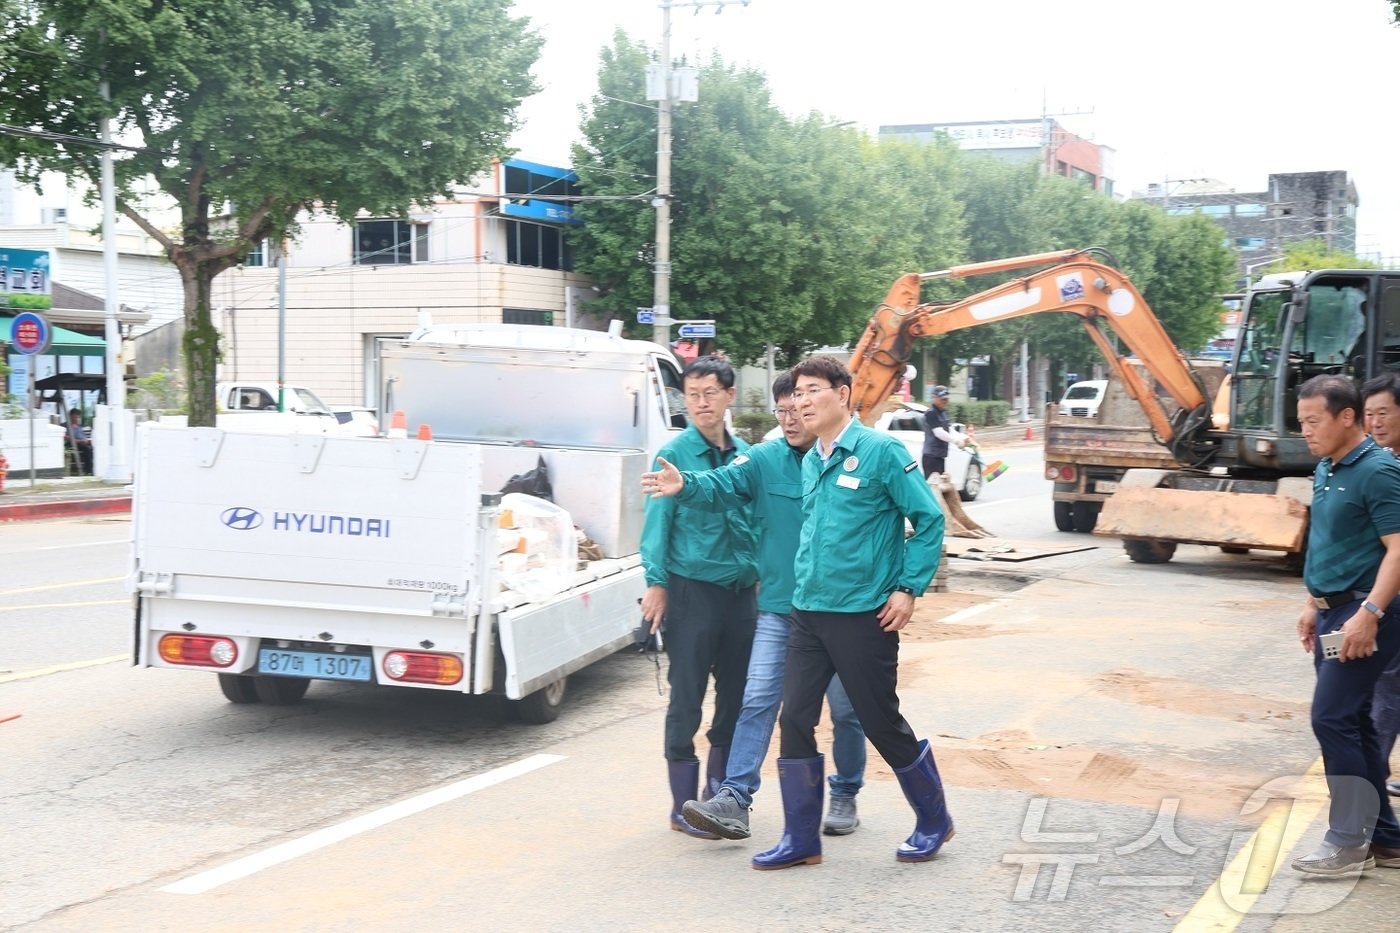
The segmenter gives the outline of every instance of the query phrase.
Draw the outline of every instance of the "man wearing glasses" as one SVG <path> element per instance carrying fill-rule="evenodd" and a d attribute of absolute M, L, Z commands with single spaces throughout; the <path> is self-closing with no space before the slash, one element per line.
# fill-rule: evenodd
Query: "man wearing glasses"
<path fill-rule="evenodd" d="M 773 383 L 774 411 L 784 436 L 756 446 L 721 469 L 710 472 L 681 472 L 662 458 L 659 472 L 642 474 L 643 489 L 654 497 L 676 496 L 679 503 L 699 509 L 722 511 L 752 505 L 760 532 L 758 544 L 759 579 L 758 620 L 741 712 L 734 733 L 724 782 L 710 801 L 686 801 L 682 812 L 688 824 L 728 839 L 749 838 L 749 809 L 760 782 L 760 769 L 767 755 L 781 697 L 795 583 L 794 564 L 802 522 L 802 459 L 816 438 L 802 423 L 792 398 L 793 376 L 784 372 Z M 838 678 L 832 677 L 826 691 L 833 727 L 833 758 L 837 773 L 830 777 L 831 803 L 822 831 L 830 835 L 848 835 L 859 826 L 854 798 L 862 785 L 866 760 L 865 735 Z"/>
<path fill-rule="evenodd" d="M 869 740 L 894 771 L 917 817 L 914 832 L 896 848 L 897 861 L 912 862 L 931 860 L 954 831 L 929 742 L 918 740 L 900 712 L 896 685 L 900 631 L 912 616 L 915 597 L 922 594 L 934 575 L 941 552 L 944 518 L 918 466 L 898 440 L 866 427 L 848 411 L 852 375 L 838 359 L 818 354 L 793 367 L 793 400 L 805 429 L 817 437 L 802 463 L 804 517 L 795 564 L 794 610 L 782 700 L 779 771 L 786 826 L 778 845 L 753 857 L 754 868 L 770 870 L 820 862 L 823 759 L 814 741 L 822 694 L 834 674 L 838 674 Z M 905 519 L 913 525 L 913 535 L 906 540 Z"/>
<path fill-rule="evenodd" d="M 703 697 L 712 671 L 715 683 L 714 718 L 708 731 L 707 790 L 712 795 L 725 775 L 728 753 L 741 707 L 755 625 L 756 539 L 750 508 L 723 513 L 698 510 L 665 498 L 647 500 L 640 552 L 648 586 L 642 601 L 642 615 L 654 634 L 664 623 L 670 693 L 665 725 L 664 749 L 672 798 L 671 829 L 707 839 L 715 836 L 688 824 L 680 811 L 685 802 L 697 798 L 700 768 L 693 740 L 701 722 Z M 712 355 L 695 359 L 682 374 L 690 426 L 661 450 L 657 456 L 688 470 L 712 470 L 735 461 L 749 446 L 726 430 L 725 415 L 735 396 L 733 369 L 728 362 Z"/>

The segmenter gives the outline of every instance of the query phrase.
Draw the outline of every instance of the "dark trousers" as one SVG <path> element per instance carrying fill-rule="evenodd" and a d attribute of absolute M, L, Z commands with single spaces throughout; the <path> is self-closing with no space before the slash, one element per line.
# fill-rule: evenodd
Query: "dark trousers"
<path fill-rule="evenodd" d="M 940 455 L 936 456 L 926 453 L 922 455 L 922 467 L 925 480 L 935 473 L 943 473 L 945 470 L 946 455 Z"/>
<path fill-rule="evenodd" d="M 1323 658 L 1320 642 L 1315 641 L 1313 654 L 1317 678 L 1311 712 L 1312 727 L 1320 746 L 1330 797 L 1329 828 L 1324 840 L 1334 845 L 1354 847 L 1370 841 L 1389 847 L 1400 847 L 1400 831 L 1386 791 L 1387 764 L 1381 757 L 1380 740 L 1370 714 L 1376 682 L 1400 649 L 1400 602 L 1396 600 L 1378 626 L 1377 649 L 1370 657 L 1344 662 Z M 1318 613 L 1317 632 L 1319 636 L 1338 629 L 1357 611 L 1358 601 Z"/>
<path fill-rule="evenodd" d="M 818 754 L 815 733 L 824 693 L 834 673 L 839 675 L 866 736 L 886 762 L 893 768 L 906 768 L 916 760 L 921 749 L 911 727 L 900 712 L 897 691 L 899 633 L 883 631 L 874 611 L 857 613 L 826 613 L 795 610 L 789 636 L 781 715 L 780 755 L 784 758 L 812 758 Z"/>
<path fill-rule="evenodd" d="M 694 737 L 701 723 L 702 705 L 711 672 L 715 682 L 714 718 L 706 736 L 711 746 L 729 746 L 741 708 L 757 614 L 754 586 L 736 589 L 674 575 L 669 576 L 664 641 L 668 659 L 669 702 L 665 722 L 665 758 L 674 761 L 696 760 Z"/>

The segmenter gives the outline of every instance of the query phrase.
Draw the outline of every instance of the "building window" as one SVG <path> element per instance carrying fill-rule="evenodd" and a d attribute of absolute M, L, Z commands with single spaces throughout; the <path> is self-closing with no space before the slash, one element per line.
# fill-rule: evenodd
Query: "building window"
<path fill-rule="evenodd" d="M 503 308 L 502 322 L 508 324 L 553 326 L 553 312 L 548 310 L 508 308 Z"/>
<path fill-rule="evenodd" d="M 1263 249 L 1266 245 L 1266 241 L 1264 237 L 1237 237 L 1234 241 L 1234 245 L 1241 250 L 1249 251 Z"/>
<path fill-rule="evenodd" d="M 1265 204 L 1259 203 L 1244 203 L 1235 205 L 1234 216 L 1241 217 L 1260 217 L 1266 214 L 1267 208 Z"/>
<path fill-rule="evenodd" d="M 413 262 L 413 225 L 406 221 L 394 220 L 365 220 L 356 222 L 354 263 L 363 265 L 374 264 L 407 264 Z"/>
<path fill-rule="evenodd" d="M 429 247 L 429 224 L 423 223 L 413 224 L 413 262 L 418 263 L 428 262 L 430 258 Z"/>
<path fill-rule="evenodd" d="M 1073 180 L 1085 183 L 1093 188 L 1095 177 L 1092 173 L 1076 167 L 1070 167 L 1069 177 Z"/>
<path fill-rule="evenodd" d="M 505 220 L 505 231 L 507 246 L 507 263 L 512 264 L 567 271 L 572 269 L 571 249 L 564 240 L 562 228 L 516 220 Z"/>
<path fill-rule="evenodd" d="M 245 256 L 243 262 L 244 267 L 262 267 L 266 265 L 266 261 L 265 240 L 259 238 Z"/>
<path fill-rule="evenodd" d="M 1227 204 L 1209 204 L 1200 207 L 1200 212 L 1205 215 L 1215 217 L 1230 216 L 1231 210 L 1231 205 Z"/>

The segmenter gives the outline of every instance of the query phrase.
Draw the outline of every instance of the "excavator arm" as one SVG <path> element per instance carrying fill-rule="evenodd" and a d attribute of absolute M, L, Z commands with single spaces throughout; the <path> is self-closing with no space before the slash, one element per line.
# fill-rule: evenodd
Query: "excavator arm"
<path fill-rule="evenodd" d="M 1158 439 L 1183 463 L 1199 463 L 1210 451 L 1197 440 L 1210 423 L 1210 405 L 1201 383 L 1136 288 L 1123 273 L 1090 257 L 1102 250 L 1068 250 L 959 266 L 936 272 L 906 274 L 897 280 L 870 320 L 850 360 L 853 377 L 852 407 L 867 424 L 876 418 L 901 377 L 916 339 L 1043 312 L 1074 314 L 1146 414 Z M 919 303 L 922 282 L 939 278 L 958 278 L 1031 267 L 1046 267 L 946 305 Z M 1169 416 L 1158 397 L 1113 345 L 1104 329 L 1111 330 L 1180 407 L 1175 416 Z"/>

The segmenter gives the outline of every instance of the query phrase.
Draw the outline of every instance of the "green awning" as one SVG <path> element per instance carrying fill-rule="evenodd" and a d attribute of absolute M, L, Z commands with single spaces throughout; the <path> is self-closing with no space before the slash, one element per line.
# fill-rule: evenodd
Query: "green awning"
<path fill-rule="evenodd" d="M 75 332 L 60 326 L 51 324 L 53 336 L 48 348 L 44 351 L 44 355 L 59 356 L 104 357 L 106 350 L 105 339 Z M 0 315 L 0 340 L 7 340 L 9 333 L 10 323 L 14 317 L 9 315 Z"/>

